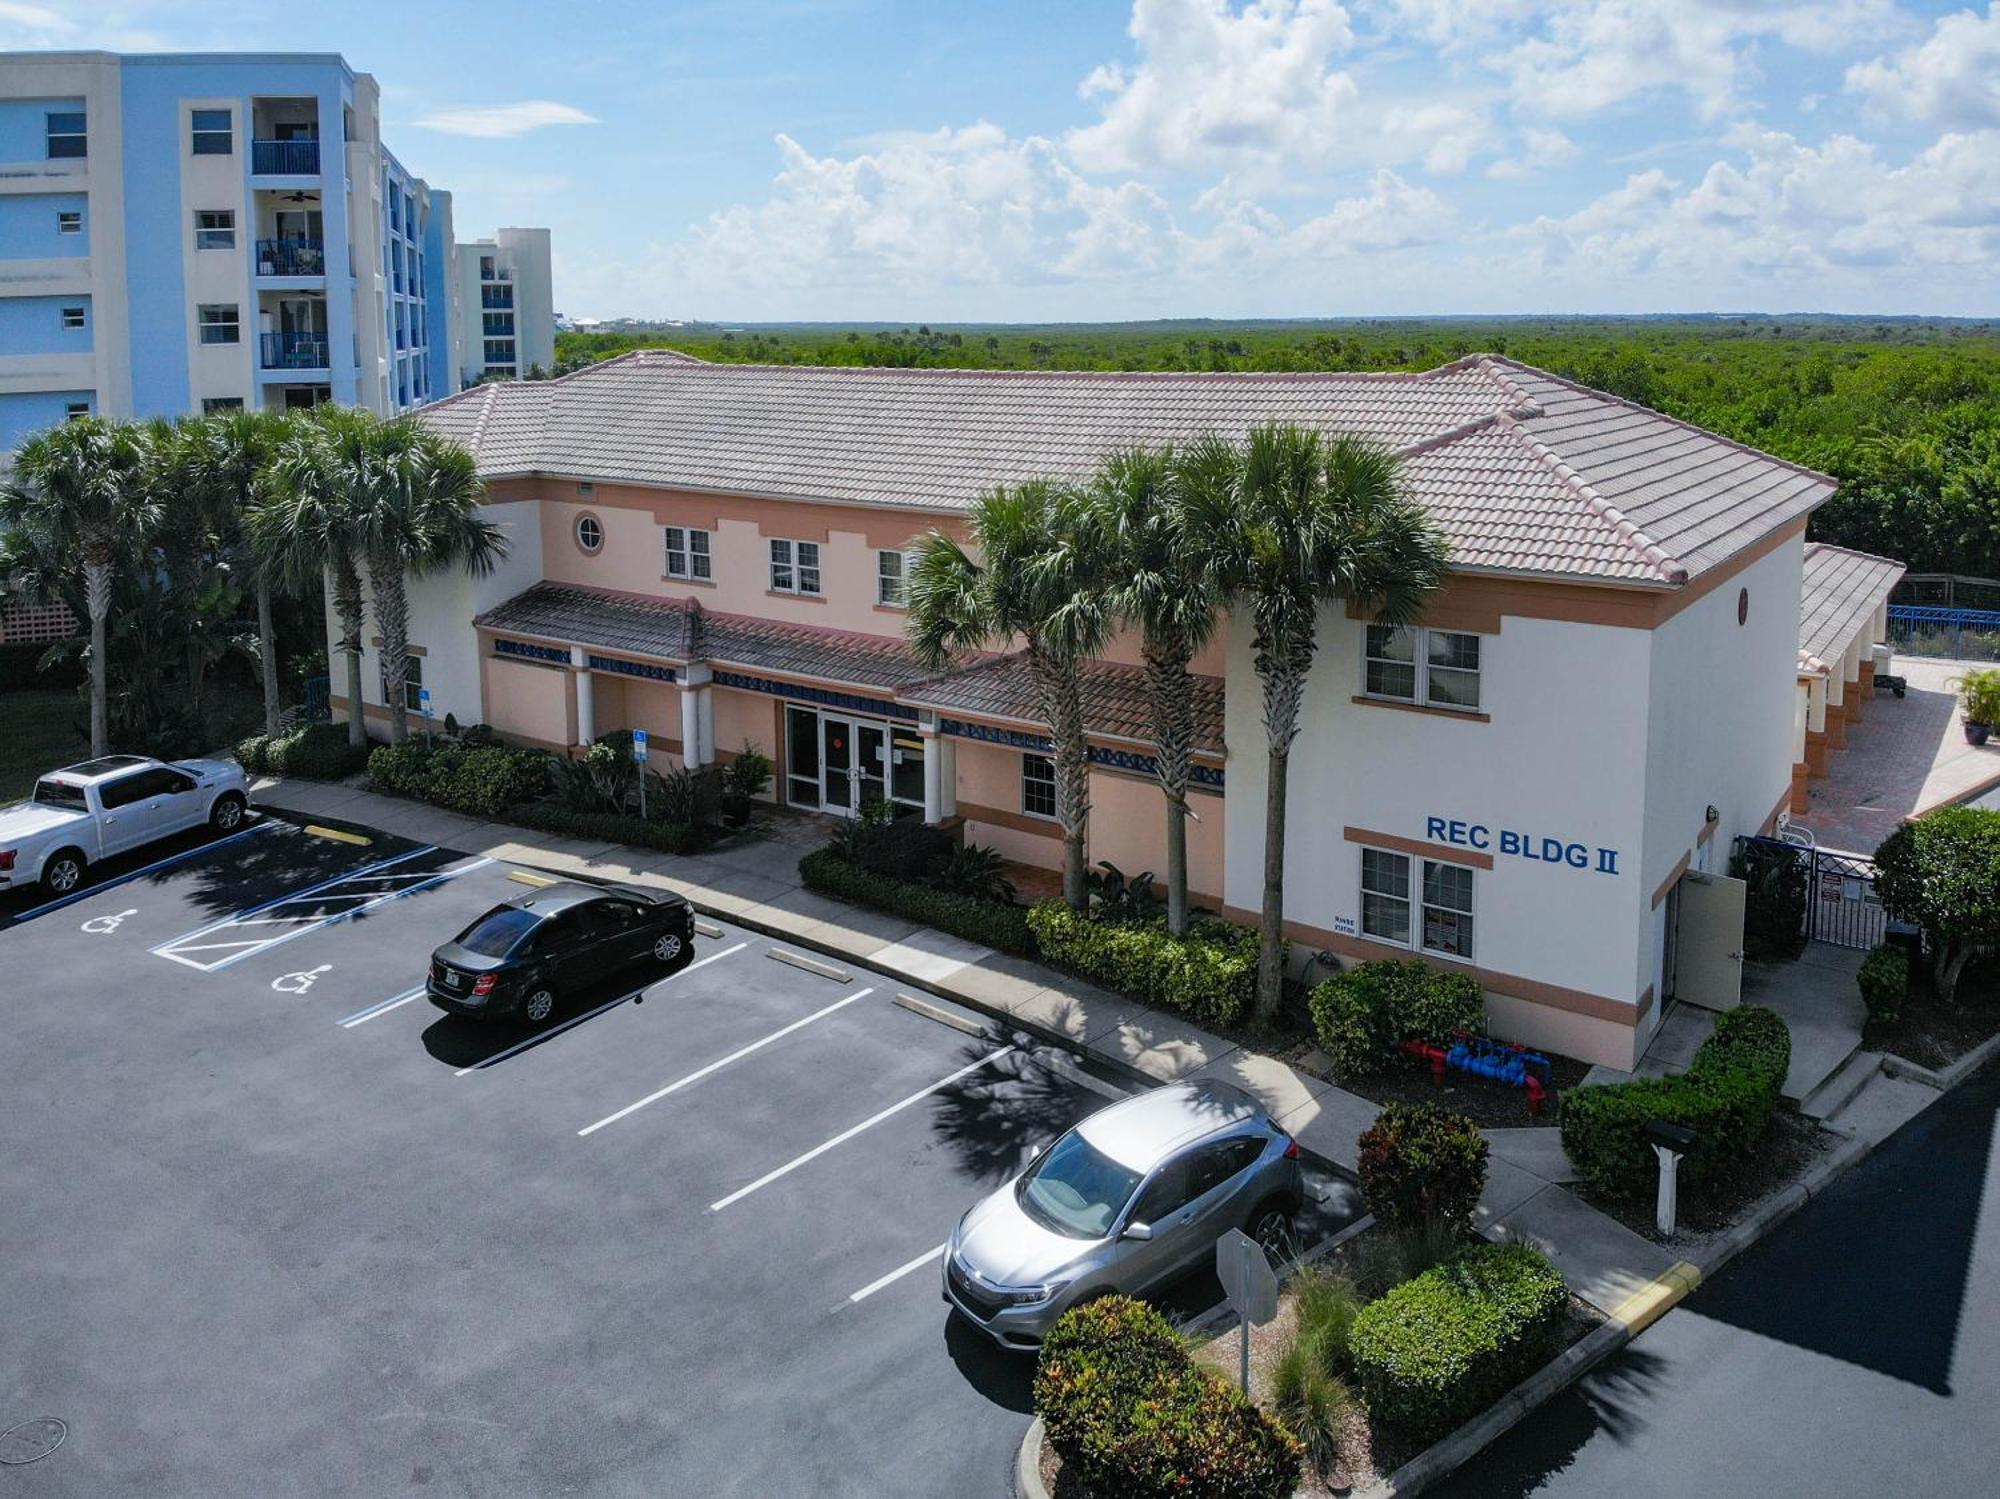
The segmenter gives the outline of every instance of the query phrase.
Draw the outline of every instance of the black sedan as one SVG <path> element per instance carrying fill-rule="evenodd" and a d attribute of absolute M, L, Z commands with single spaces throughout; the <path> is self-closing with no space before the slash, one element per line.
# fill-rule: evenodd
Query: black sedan
<path fill-rule="evenodd" d="M 430 1002 L 448 1013 L 479 1018 L 521 1018 L 536 1024 L 547 1020 L 563 1000 L 643 966 L 677 971 L 691 960 L 694 913 L 678 894 L 621 888 L 609 889 L 567 882 L 544 887 L 492 908 L 432 955 L 426 988 Z"/>

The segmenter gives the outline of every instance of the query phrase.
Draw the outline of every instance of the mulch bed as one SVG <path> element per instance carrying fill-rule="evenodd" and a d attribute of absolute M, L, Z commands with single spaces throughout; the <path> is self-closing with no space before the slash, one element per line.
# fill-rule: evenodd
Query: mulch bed
<path fill-rule="evenodd" d="M 1929 986 L 1927 974 L 1913 972 L 1912 992 L 1899 1018 L 1891 1024 L 1869 1023 L 1864 1032 L 1865 1047 L 1890 1052 L 1923 1068 L 1942 1069 L 2000 1031 L 2000 976 L 1991 964 L 1969 970 L 1960 980 L 1958 1001 L 1949 1005 L 1938 999 Z"/>
<path fill-rule="evenodd" d="M 1788 1107 L 1776 1111 L 1769 1130 L 1755 1150 L 1719 1169 L 1693 1190 L 1683 1185 L 1678 1198 L 1677 1230 L 1670 1240 L 1657 1232 L 1652 1197 L 1639 1201 L 1604 1197 L 1580 1182 L 1570 1188 L 1589 1203 L 1649 1240 L 1678 1247 L 1694 1247 L 1700 1241 L 1729 1229 L 1765 1198 L 1798 1180 L 1838 1139 Z"/>
<path fill-rule="evenodd" d="M 1525 1091 L 1471 1074 L 1447 1070 L 1440 1085 L 1426 1065 L 1416 1064 L 1343 1083 L 1347 1090 L 1377 1104 L 1434 1102 L 1471 1117 L 1481 1128 L 1554 1127 L 1558 1121 L 1558 1101 L 1565 1092 L 1580 1085 L 1591 1065 L 1573 1058 L 1544 1052 L 1551 1062 L 1555 1097 L 1549 1100 L 1539 1116 L 1530 1114 Z"/>

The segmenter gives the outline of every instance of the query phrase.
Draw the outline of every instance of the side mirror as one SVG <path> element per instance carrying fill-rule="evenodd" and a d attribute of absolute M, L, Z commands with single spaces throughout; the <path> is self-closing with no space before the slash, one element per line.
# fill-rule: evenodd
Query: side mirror
<path fill-rule="evenodd" d="M 1143 1242 L 1152 1240 L 1153 1235 L 1151 1227 L 1145 1223 L 1135 1222 L 1127 1225 L 1121 1236 L 1125 1240 Z"/>

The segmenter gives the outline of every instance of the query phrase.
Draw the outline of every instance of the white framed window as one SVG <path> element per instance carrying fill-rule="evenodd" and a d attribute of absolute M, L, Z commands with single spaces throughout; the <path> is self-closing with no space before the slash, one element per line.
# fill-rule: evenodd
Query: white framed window
<path fill-rule="evenodd" d="M 1027 753 L 1022 756 L 1021 800 L 1023 813 L 1029 816 L 1053 820 L 1057 817 L 1056 786 L 1056 774 L 1052 759 L 1042 755 Z"/>
<path fill-rule="evenodd" d="M 1474 903 L 1474 870 L 1465 866 L 1363 846 L 1361 850 L 1361 928 L 1364 935 L 1388 943 L 1467 962 L 1473 959 Z M 1413 873 L 1422 880 L 1420 887 L 1412 888 Z"/>
<path fill-rule="evenodd" d="M 233 250 L 236 245 L 235 216 L 233 210 L 197 210 L 195 214 L 195 247 L 198 251 L 213 250 Z"/>
<path fill-rule="evenodd" d="M 45 114 L 46 134 L 46 150 L 48 159 L 73 159 L 87 157 L 87 113 L 82 111 L 52 111 Z"/>
<path fill-rule="evenodd" d="M 58 210 L 57 215 L 57 231 L 59 235 L 80 235 L 83 229 L 83 216 L 81 210 Z"/>
<path fill-rule="evenodd" d="M 584 514 L 578 517 L 574 524 L 574 536 L 577 544 L 584 552 L 594 554 L 603 546 L 604 536 L 601 523 L 594 515 Z"/>
<path fill-rule="evenodd" d="M 906 590 L 908 567 L 908 554 L 899 550 L 878 550 L 878 605 L 898 609 L 907 607 Z"/>
<path fill-rule="evenodd" d="M 423 658 L 413 653 L 406 656 L 403 690 L 404 707 L 411 713 L 421 712 L 423 684 L 422 675 Z M 385 667 L 382 682 L 382 698 L 386 704 L 389 700 L 389 686 Z"/>
<path fill-rule="evenodd" d="M 231 112 L 228 108 L 198 108 L 191 111 L 191 150 L 194 155 L 233 155 L 233 126 Z"/>
<path fill-rule="evenodd" d="M 770 569 L 770 587 L 772 591 L 817 596 L 821 594 L 820 545 L 815 542 L 771 539 L 769 543 Z"/>
<path fill-rule="evenodd" d="M 1480 709 L 1481 636 L 1466 632 L 1371 624 L 1365 630 L 1364 659 L 1364 695 L 1383 699 L 1470 712 Z"/>
<path fill-rule="evenodd" d="M 66 331 L 81 331 L 87 327 L 86 309 L 79 305 L 74 306 L 66 305 L 60 308 L 60 327 Z"/>
<path fill-rule="evenodd" d="M 235 304 L 202 304 L 199 308 L 199 343 L 206 345 L 237 344 L 240 340 L 240 310 Z"/>
<path fill-rule="evenodd" d="M 665 573 L 667 577 L 711 582 L 713 576 L 712 533 L 703 529 L 668 526 L 663 528 Z"/>

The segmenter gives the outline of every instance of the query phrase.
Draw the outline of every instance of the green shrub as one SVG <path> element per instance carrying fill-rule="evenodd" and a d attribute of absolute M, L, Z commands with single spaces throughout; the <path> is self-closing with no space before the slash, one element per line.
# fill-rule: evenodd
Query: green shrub
<path fill-rule="evenodd" d="M 555 802 L 531 802 L 514 805 L 505 814 L 507 820 L 529 828 L 565 836 L 596 839 L 656 849 L 675 854 L 696 853 L 708 847 L 716 838 L 716 830 L 710 825 L 687 825 L 640 818 L 632 814 L 578 811 Z"/>
<path fill-rule="evenodd" d="M 270 766 L 269 751 L 272 740 L 266 735 L 254 734 L 238 742 L 233 751 L 233 756 L 246 772 L 253 774 L 267 774 Z"/>
<path fill-rule="evenodd" d="M 1748 845 L 1730 859 L 1729 875 L 1746 882 L 1745 947 L 1746 955 L 1759 960 L 1790 960 L 1798 958 L 1805 945 L 1805 914 L 1808 894 L 1807 853 L 1790 845 L 1760 843 Z"/>
<path fill-rule="evenodd" d="M 1919 926 L 1932 961 L 1932 982 L 1939 997 L 1951 1003 L 1964 968 L 1976 958 L 2000 951 L 2000 810 L 1961 806 L 1943 808 L 1901 825 L 1877 850 L 1875 889 L 1888 916 Z"/>
<path fill-rule="evenodd" d="M 995 848 L 983 845 L 963 845 L 953 849 L 931 876 L 930 883 L 941 892 L 987 900 L 1013 902 L 1018 891 L 1007 877 L 1005 861 Z"/>
<path fill-rule="evenodd" d="M 1397 1229 L 1435 1221 L 1467 1231 L 1487 1176 L 1488 1146 L 1474 1119 L 1434 1104 L 1388 1104 L 1359 1139 L 1358 1172 L 1365 1202 L 1378 1219 Z"/>
<path fill-rule="evenodd" d="M 1120 922 L 1081 915 L 1059 900 L 1047 900 L 1030 909 L 1027 920 L 1045 957 L 1096 983 L 1208 1026 L 1229 1027 L 1236 1023 L 1254 998 L 1257 961 L 1257 932 L 1220 921 L 1195 922 L 1183 938 L 1170 935 L 1163 920 Z"/>
<path fill-rule="evenodd" d="M 1319 1041 L 1337 1076 L 1344 1079 L 1382 1071 L 1399 1061 L 1398 1043 L 1411 1037 L 1446 1045 L 1457 1031 L 1483 1035 L 1486 1025 L 1484 994 L 1476 980 L 1465 974 L 1434 969 L 1420 960 L 1363 962 L 1316 985 L 1308 1001 Z"/>
<path fill-rule="evenodd" d="M 1321 1474 L 1334 1470 L 1340 1456 L 1341 1423 L 1355 1402 L 1349 1388 L 1331 1366 L 1320 1337 L 1301 1327 L 1277 1359 L 1271 1375 L 1272 1408 L 1298 1440 L 1310 1465 Z"/>
<path fill-rule="evenodd" d="M 828 846 L 808 854 L 798 863 L 803 883 L 815 892 L 858 905 L 888 912 L 1000 951 L 1021 956 L 1033 956 L 1037 949 L 1024 909 L 1009 903 L 947 893 L 922 885 L 874 874 L 841 857 L 838 851 Z"/>
<path fill-rule="evenodd" d="M 430 773 L 426 794 L 431 801 L 450 809 L 482 817 L 497 817 L 508 809 L 542 794 L 547 785 L 547 755 L 540 751 L 496 745 L 468 749 L 450 748 L 439 751 Z"/>
<path fill-rule="evenodd" d="M 914 816 L 896 816 L 893 804 L 877 800 L 865 805 L 862 817 L 843 823 L 835 833 L 834 848 L 845 860 L 883 878 L 927 883 L 953 851 L 953 840 L 947 832 Z"/>
<path fill-rule="evenodd" d="M 1469 1248 L 1450 1262 L 1399 1285 L 1360 1311 L 1350 1341 L 1357 1385 L 1375 1418 L 1414 1441 L 1431 1442 L 1496 1401 L 1543 1360 L 1566 1309 L 1566 1292 L 1560 1273 L 1536 1250 L 1515 1244 L 1482 1244 Z"/>
<path fill-rule="evenodd" d="M 303 726 L 269 742 L 266 759 L 269 774 L 325 780 L 341 780 L 365 768 L 371 748 L 365 743 L 359 747 L 350 746 L 345 724 L 321 723 Z"/>
<path fill-rule="evenodd" d="M 1873 949 L 1862 964 L 1856 978 L 1870 1022 L 1883 1023 L 1893 1022 L 1899 1017 L 1909 993 L 1909 961 L 1907 952 L 1901 947 L 1884 944 Z"/>
<path fill-rule="evenodd" d="M 1206 1499 L 1286 1499 L 1299 1481 L 1301 1450 L 1297 1440 L 1228 1385 L 1199 1368 L 1166 1318 L 1139 1301 L 1115 1295 L 1077 1307 L 1057 1322 L 1042 1346 L 1034 1382 L 1034 1400 L 1052 1446 L 1089 1493 L 1109 1499 L 1146 1499 L 1198 1495 Z"/>
<path fill-rule="evenodd" d="M 370 753 L 367 765 L 369 781 L 374 788 L 393 794 L 417 797 L 427 796 L 433 753 L 420 740 L 409 740 L 400 745 L 386 744 L 375 747 Z"/>
<path fill-rule="evenodd" d="M 1779 1099 L 1789 1065 L 1790 1041 L 1783 1020 L 1768 1008 L 1745 1006 L 1722 1015 L 1683 1076 L 1637 1079 L 1626 1083 L 1574 1089 L 1563 1099 L 1560 1126 L 1564 1149 L 1586 1183 L 1609 1195 L 1639 1199 L 1654 1190 L 1658 1162 L 1644 1134 L 1647 1121 L 1660 1120 L 1694 1129 L 1698 1143 L 1679 1168 L 1682 1182 L 1696 1186 L 1722 1164 L 1746 1154 L 1763 1136 Z"/>

